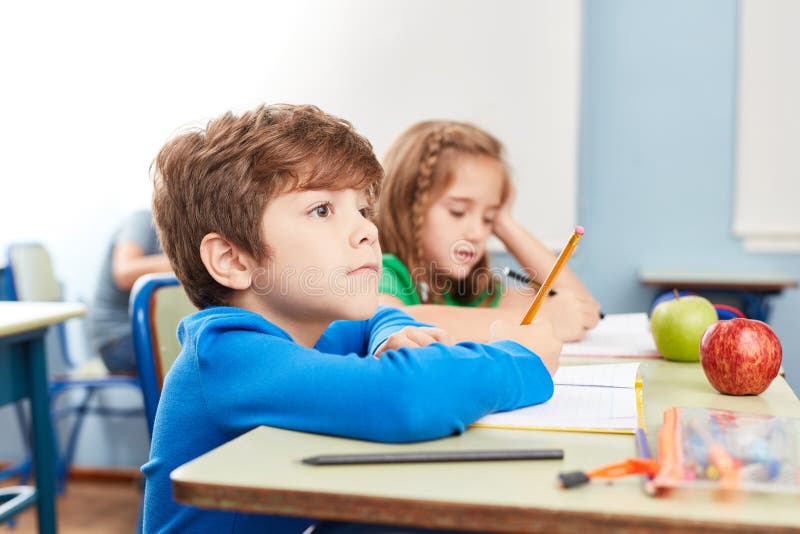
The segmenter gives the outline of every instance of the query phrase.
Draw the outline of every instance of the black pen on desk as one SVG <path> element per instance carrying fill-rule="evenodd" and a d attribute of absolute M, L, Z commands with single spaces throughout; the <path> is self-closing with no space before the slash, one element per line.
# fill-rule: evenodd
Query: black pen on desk
<path fill-rule="evenodd" d="M 564 454 L 562 449 L 513 449 L 511 450 L 481 450 L 416 452 L 357 454 L 337 454 L 313 456 L 301 459 L 303 463 L 311 465 L 343 465 L 397 463 L 445 462 L 483 461 L 534 460 L 563 459 Z"/>
<path fill-rule="evenodd" d="M 537 290 L 541 288 L 541 284 L 521 273 L 504 266 L 503 271 L 504 275 L 529 286 Z M 553 289 L 551 289 L 547 296 L 553 297 L 557 295 L 557 292 Z M 605 314 L 601 310 L 598 315 L 601 320 L 605 318 Z"/>

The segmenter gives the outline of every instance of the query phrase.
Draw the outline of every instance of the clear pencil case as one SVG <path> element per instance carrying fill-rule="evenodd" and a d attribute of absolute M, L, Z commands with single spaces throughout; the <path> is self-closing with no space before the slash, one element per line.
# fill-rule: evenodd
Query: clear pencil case
<path fill-rule="evenodd" d="M 789 493 L 800 493 L 800 419 L 746 413 L 712 409 L 674 407 L 665 411 L 662 427 L 659 434 L 659 468 L 652 482 L 656 488 L 685 487 Z"/>

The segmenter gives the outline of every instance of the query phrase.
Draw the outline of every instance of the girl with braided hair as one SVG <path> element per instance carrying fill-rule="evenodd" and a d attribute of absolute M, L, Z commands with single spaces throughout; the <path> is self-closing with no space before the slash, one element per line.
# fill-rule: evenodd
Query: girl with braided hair
<path fill-rule="evenodd" d="M 471 124 L 449 121 L 425 121 L 413 125 L 398 137 L 387 151 L 383 163 L 386 174 L 379 199 L 376 221 L 384 254 L 381 287 L 381 304 L 402 308 L 418 320 L 444 327 L 457 340 L 484 341 L 489 338 L 490 325 L 498 318 L 517 325 L 536 292 L 530 287 L 503 286 L 489 269 L 486 247 L 490 235 L 496 235 L 531 278 L 542 280 L 555 261 L 555 255 L 511 216 L 515 192 L 503 156 L 503 146 L 495 137 Z M 579 340 L 599 321 L 599 305 L 574 273 L 566 267 L 554 285 L 557 294 L 547 299 L 538 316 L 552 323 L 555 335 L 563 341 Z"/>

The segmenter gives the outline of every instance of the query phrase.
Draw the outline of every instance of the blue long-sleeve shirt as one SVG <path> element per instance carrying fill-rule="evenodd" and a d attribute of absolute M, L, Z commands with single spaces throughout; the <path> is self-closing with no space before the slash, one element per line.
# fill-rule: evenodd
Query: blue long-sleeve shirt
<path fill-rule="evenodd" d="M 237 308 L 213 307 L 193 314 L 182 321 L 177 332 L 183 349 L 166 378 L 155 421 L 150 458 L 142 469 L 146 477 L 145 502 L 145 532 L 302 532 L 312 521 L 307 519 L 201 510 L 173 502 L 169 474 L 173 469 L 260 425 L 384 442 L 409 442 L 433 439 L 463 432 L 468 425 L 487 414 L 543 402 L 552 396 L 554 383 L 539 357 L 511 340 L 487 344 L 469 343 L 447 346 L 437 343 L 421 348 L 386 351 L 377 359 L 371 355 L 393 333 L 407 326 L 424 326 L 395 308 L 382 308 L 368 321 L 335 321 L 325 331 L 312 350 L 297 344 L 285 331 L 255 313 Z"/>

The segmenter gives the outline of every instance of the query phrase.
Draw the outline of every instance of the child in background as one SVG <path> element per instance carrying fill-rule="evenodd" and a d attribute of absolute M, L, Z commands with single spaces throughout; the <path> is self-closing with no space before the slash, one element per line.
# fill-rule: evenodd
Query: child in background
<path fill-rule="evenodd" d="M 499 321 L 493 325 L 491 343 L 448 345 L 445 332 L 419 323 L 396 308 L 377 308 L 381 252 L 371 214 L 383 172 L 368 142 L 347 123 L 310 106 L 264 106 L 238 116 L 230 113 L 209 122 L 205 129 L 181 134 L 164 145 L 154 163 L 154 214 L 162 245 L 187 293 L 200 310 L 181 321 L 178 333 L 183 350 L 166 377 L 155 421 L 150 458 L 142 470 L 146 477 L 144 520 L 145 532 L 302 532 L 313 520 L 205 510 L 174 503 L 169 475 L 174 468 L 260 425 L 385 442 L 413 442 L 457 434 L 483 415 L 546 401 L 554 391 L 551 375 L 557 367 L 561 346 L 548 324 L 521 327 Z M 539 357 L 522 345 L 536 345 Z"/>
<path fill-rule="evenodd" d="M 101 356 L 107 369 L 113 373 L 136 373 L 136 362 L 132 334 L 132 325 L 129 309 L 130 293 L 136 279 L 145 274 L 172 271 L 169 262 L 160 247 L 150 211 L 140 210 L 129 215 L 115 231 L 106 252 L 99 275 L 93 304 L 90 311 L 92 343 Z"/>
<path fill-rule="evenodd" d="M 380 304 L 399 307 L 417 319 L 443 327 L 458 340 L 486 341 L 492 321 L 501 318 L 513 323 L 520 321 L 536 292 L 530 287 L 503 287 L 488 269 L 486 245 L 492 233 L 499 238 L 528 275 L 541 283 L 555 262 L 555 255 L 512 217 L 514 191 L 502 153 L 502 144 L 491 135 L 470 124 L 446 121 L 427 121 L 413 125 L 394 141 L 384 158 L 385 177 L 376 219 L 384 252 Z M 549 320 L 562 341 L 580 340 L 599 321 L 599 305 L 573 272 L 566 267 L 553 285 L 558 295 L 547 298 L 538 316 Z"/>

